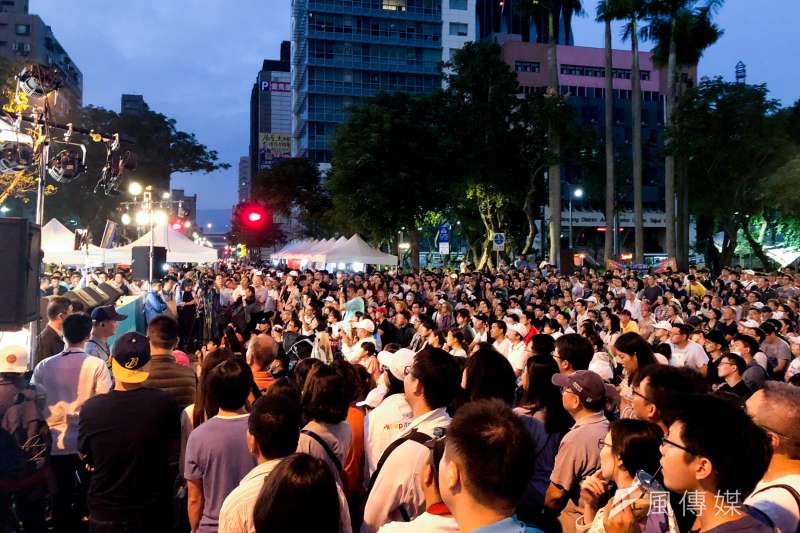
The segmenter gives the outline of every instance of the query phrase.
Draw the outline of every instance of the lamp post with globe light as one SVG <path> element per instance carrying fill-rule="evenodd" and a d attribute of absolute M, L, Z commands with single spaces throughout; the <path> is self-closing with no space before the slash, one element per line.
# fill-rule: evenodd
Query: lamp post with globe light
<path fill-rule="evenodd" d="M 573 247 L 573 198 L 578 199 L 582 198 L 584 192 L 582 188 L 579 187 L 572 189 L 569 201 L 569 245 L 570 251 Z"/>

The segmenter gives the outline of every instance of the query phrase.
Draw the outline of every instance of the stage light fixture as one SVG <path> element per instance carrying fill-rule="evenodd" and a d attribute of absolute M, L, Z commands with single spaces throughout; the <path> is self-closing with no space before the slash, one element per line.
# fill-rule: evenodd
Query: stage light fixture
<path fill-rule="evenodd" d="M 129 225 L 131 222 L 131 218 L 129 214 L 127 213 L 123 213 L 121 219 L 123 225 Z"/>
<path fill-rule="evenodd" d="M 51 69 L 36 65 L 31 64 L 26 66 L 17 76 L 19 88 L 28 96 L 41 98 L 54 91 L 58 90 L 61 86 L 61 77 L 59 73 L 56 69 Z"/>
<path fill-rule="evenodd" d="M 22 143 L 9 141 L 0 144 L 0 173 L 5 174 L 15 173 L 29 170 L 34 164 L 34 155 L 32 147 Z"/>
<path fill-rule="evenodd" d="M 60 183 L 65 184 L 70 183 L 80 176 L 86 169 L 86 147 L 80 144 L 72 144 L 72 148 L 64 149 L 58 152 L 55 157 L 51 158 L 47 166 L 48 175 L 54 180 Z"/>

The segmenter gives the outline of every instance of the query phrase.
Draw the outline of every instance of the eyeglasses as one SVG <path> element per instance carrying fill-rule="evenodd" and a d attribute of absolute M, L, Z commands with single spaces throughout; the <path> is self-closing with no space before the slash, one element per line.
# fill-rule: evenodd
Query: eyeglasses
<path fill-rule="evenodd" d="M 634 388 L 631 388 L 631 393 L 636 396 L 638 396 L 644 400 L 649 403 L 653 403 L 649 398 Z"/>
<path fill-rule="evenodd" d="M 605 442 L 605 439 L 599 439 L 598 442 L 598 449 L 602 450 L 605 446 L 612 447 L 612 445 Z"/>
<path fill-rule="evenodd" d="M 676 443 L 670 440 L 665 437 L 661 438 L 661 446 L 663 447 L 668 445 L 682 450 L 692 455 L 698 455 L 694 451 L 689 448 L 682 445 Z"/>

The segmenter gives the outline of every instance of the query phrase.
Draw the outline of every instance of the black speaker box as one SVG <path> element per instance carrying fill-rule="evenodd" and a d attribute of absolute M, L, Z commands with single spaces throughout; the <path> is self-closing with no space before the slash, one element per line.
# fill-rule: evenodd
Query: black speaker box
<path fill-rule="evenodd" d="M 18 330 L 25 324 L 39 318 L 39 280 L 42 260 L 40 227 L 23 218 L 0 218 L 0 257 L 3 263 L 0 271 L 0 331 Z"/>
<path fill-rule="evenodd" d="M 147 246 L 138 246 L 132 248 L 132 274 L 134 279 L 149 280 L 150 274 L 149 254 L 151 249 Z M 164 273 L 164 266 L 167 262 L 167 255 L 165 247 L 153 247 L 153 279 L 159 279 L 163 277 Z"/>

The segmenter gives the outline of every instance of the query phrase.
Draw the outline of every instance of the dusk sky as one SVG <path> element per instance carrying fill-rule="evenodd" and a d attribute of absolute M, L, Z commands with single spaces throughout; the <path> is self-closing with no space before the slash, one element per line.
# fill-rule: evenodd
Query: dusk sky
<path fill-rule="evenodd" d="M 231 169 L 207 175 L 173 175 L 173 188 L 185 188 L 189 194 L 197 193 L 199 209 L 230 208 L 237 200 L 238 158 L 248 153 L 250 91 L 263 59 L 278 59 L 280 41 L 290 39 L 290 0 L 132 0 L 120 3 L 103 0 L 30 0 L 30 10 L 44 19 L 84 74 L 84 105 L 96 105 L 119 111 L 121 93 L 142 94 L 152 109 L 176 119 L 181 129 L 195 133 L 201 142 L 218 151 L 221 159 L 231 164 Z M 726 32 L 720 41 L 706 53 L 700 64 L 700 76 L 720 75 L 731 80 L 737 60 L 746 62 L 749 83 L 766 83 L 774 96 L 787 105 L 799 98 L 800 67 L 798 22 L 800 18 L 799 0 L 763 0 L 759 2 L 729 0 L 715 19 Z M 602 47 L 603 26 L 594 22 L 594 1 L 586 16 L 574 22 L 575 45 Z M 615 48 L 629 48 L 617 37 Z"/>

